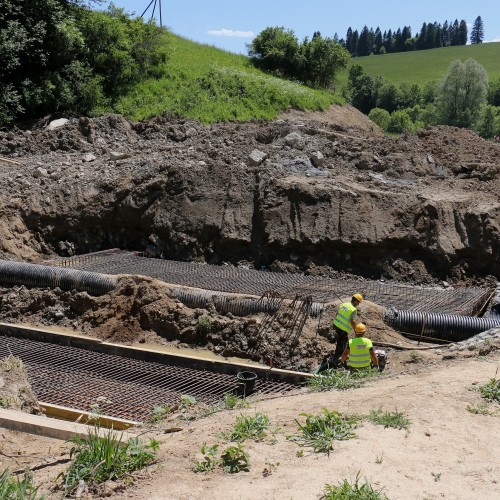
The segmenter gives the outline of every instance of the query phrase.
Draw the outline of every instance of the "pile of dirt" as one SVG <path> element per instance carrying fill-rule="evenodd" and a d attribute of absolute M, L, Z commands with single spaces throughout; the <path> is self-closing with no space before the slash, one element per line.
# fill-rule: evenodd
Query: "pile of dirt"
<path fill-rule="evenodd" d="M 254 266 L 311 273 L 342 273 L 415 282 L 482 280 L 488 275 L 499 274 L 500 214 L 498 178 L 500 145 L 486 141 L 469 131 L 448 127 L 435 127 L 404 138 L 384 137 L 372 122 L 352 108 L 335 106 L 326 112 L 305 113 L 292 111 L 271 122 L 227 123 L 204 126 L 194 121 L 159 117 L 137 123 L 118 115 L 68 120 L 68 124 L 50 131 L 44 122 L 29 130 L 0 131 L 0 152 L 21 165 L 0 163 L 0 180 L 4 188 L 0 194 L 1 227 L 0 256 L 33 261 L 51 254 L 70 255 L 116 247 L 131 250 L 150 249 L 154 255 L 170 259 L 203 261 L 216 264 L 245 261 Z"/>
<path fill-rule="evenodd" d="M 21 411 L 32 414 L 43 414 L 31 387 L 27 371 L 22 361 L 18 358 L 14 356 L 9 356 L 4 358 L 0 359 L 0 407 Z"/>
<path fill-rule="evenodd" d="M 293 342 L 296 330 L 292 329 L 293 317 L 286 308 L 271 320 L 262 313 L 243 317 L 218 313 L 213 302 L 204 309 L 187 307 L 176 298 L 171 286 L 151 278 L 127 275 L 119 277 L 117 286 L 111 293 L 98 297 L 93 297 L 84 292 L 43 289 L 29 289 L 25 287 L 0 288 L 0 320 L 4 321 L 72 329 L 103 340 L 128 344 L 144 343 L 169 345 L 208 350 L 225 357 L 238 357 L 289 369 L 311 371 L 324 356 L 333 349 L 335 340 L 330 329 L 338 304 L 330 304 L 325 310 L 320 322 L 315 318 L 308 317 L 296 346 Z M 368 324 L 370 339 L 410 346 L 410 342 L 383 323 L 383 308 L 364 300 L 359 318 Z"/>

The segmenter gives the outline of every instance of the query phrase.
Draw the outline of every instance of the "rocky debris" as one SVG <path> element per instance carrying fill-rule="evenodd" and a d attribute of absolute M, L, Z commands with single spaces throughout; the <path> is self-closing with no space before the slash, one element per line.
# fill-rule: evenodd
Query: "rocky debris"
<path fill-rule="evenodd" d="M 300 150 L 304 149 L 305 145 L 305 141 L 303 137 L 297 132 L 292 132 L 286 136 L 285 139 L 286 144 L 291 147 L 295 149 Z"/>
<path fill-rule="evenodd" d="M 268 156 L 267 154 L 259 150 L 255 149 L 250 153 L 250 154 L 248 158 L 248 162 L 250 166 L 257 166 L 261 164 Z"/>
<path fill-rule="evenodd" d="M 54 130 L 65 125 L 69 122 L 69 120 L 65 118 L 61 118 L 61 119 L 54 120 L 49 123 L 46 128 L 48 130 Z"/>
<path fill-rule="evenodd" d="M 482 356 L 486 355 L 493 351 L 500 349 L 500 328 L 494 328 L 487 331 L 483 332 L 461 342 L 455 343 L 448 347 L 448 351 L 473 351 Z"/>
<path fill-rule="evenodd" d="M 115 161 L 126 159 L 131 157 L 132 156 L 128 153 L 123 153 L 112 151 L 110 151 L 108 155 L 110 160 Z"/>
<path fill-rule="evenodd" d="M 323 166 L 324 165 L 326 160 L 325 159 L 323 155 L 320 151 L 316 151 L 309 153 L 309 157 L 314 165 L 314 166 L 319 167 Z"/>
<path fill-rule="evenodd" d="M 82 159 L 85 162 L 91 162 L 97 159 L 97 158 L 94 154 L 90 153 L 88 153 L 84 155 Z"/>

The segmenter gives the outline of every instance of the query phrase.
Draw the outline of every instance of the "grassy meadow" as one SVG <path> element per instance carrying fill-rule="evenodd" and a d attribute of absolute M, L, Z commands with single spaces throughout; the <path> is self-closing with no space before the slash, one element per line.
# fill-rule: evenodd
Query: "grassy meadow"
<path fill-rule="evenodd" d="M 146 80 L 136 85 L 114 105 L 114 110 L 133 119 L 139 120 L 159 115 L 181 116 L 199 120 L 205 123 L 225 121 L 246 121 L 254 119 L 273 119 L 282 111 L 290 107 L 306 110 L 325 110 L 333 103 L 342 103 L 341 97 L 330 92 L 311 89 L 303 85 L 270 76 L 254 68 L 247 57 L 218 49 L 212 46 L 201 45 L 166 31 L 165 42 L 169 48 L 169 58 L 163 69 L 163 77 Z"/>
<path fill-rule="evenodd" d="M 484 66 L 490 79 L 500 78 L 500 42 L 472 45 L 447 47 L 427 50 L 407 52 L 352 58 L 349 65 L 360 64 L 366 72 L 372 76 L 380 75 L 386 80 L 394 84 L 407 83 L 416 83 L 422 86 L 429 81 L 441 79 L 446 73 L 449 65 L 453 60 L 459 59 L 463 61 L 470 58 L 474 59 Z M 339 75 L 339 87 L 344 86 L 347 80 L 347 70 Z"/>

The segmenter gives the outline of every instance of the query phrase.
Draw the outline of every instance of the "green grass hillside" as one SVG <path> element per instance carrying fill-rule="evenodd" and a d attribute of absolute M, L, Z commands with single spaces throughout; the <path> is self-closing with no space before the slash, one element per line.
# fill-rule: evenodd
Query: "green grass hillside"
<path fill-rule="evenodd" d="M 169 48 L 169 58 L 163 69 L 163 76 L 142 82 L 133 87 L 124 97 L 120 98 L 114 107 L 116 111 L 137 120 L 143 119 L 158 115 L 176 115 L 199 120 L 208 123 L 228 120 L 241 121 L 256 119 L 273 119 L 282 111 L 290 107 L 301 109 L 320 110 L 325 109 L 335 102 L 341 102 L 341 98 L 329 92 L 314 90 L 305 86 L 270 76 L 254 68 L 247 57 L 224 51 L 211 46 L 203 45 L 187 40 L 171 33 L 165 32 L 165 42 Z"/>
<path fill-rule="evenodd" d="M 500 42 L 463 46 L 448 47 L 435 49 L 353 58 L 351 60 L 350 65 L 357 64 L 361 65 L 367 73 L 373 76 L 380 75 L 386 80 L 396 84 L 404 82 L 423 85 L 428 81 L 441 79 L 446 73 L 449 65 L 453 60 L 459 59 L 464 61 L 470 58 L 474 59 L 484 66 L 490 79 L 500 78 Z M 347 70 L 339 76 L 339 87 L 345 85 L 347 78 Z"/>

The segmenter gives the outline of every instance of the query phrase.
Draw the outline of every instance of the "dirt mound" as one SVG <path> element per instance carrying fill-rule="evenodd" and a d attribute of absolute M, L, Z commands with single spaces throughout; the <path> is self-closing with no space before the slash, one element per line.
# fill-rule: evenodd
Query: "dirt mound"
<path fill-rule="evenodd" d="M 39 406 L 31 387 L 26 369 L 23 363 L 19 358 L 13 356 L 9 356 L 4 358 L 0 359 L 0 407 L 10 409 L 23 411 L 32 414 L 43 414 Z"/>
<path fill-rule="evenodd" d="M 150 249 L 158 257 L 216 263 L 245 261 L 256 267 L 307 272 L 342 273 L 415 282 L 460 281 L 500 274 L 500 232 L 499 145 L 484 140 L 469 131 L 448 127 L 435 127 L 404 138 L 381 136 L 368 119 L 349 107 L 334 106 L 325 112 L 303 113 L 294 110 L 271 122 L 227 123 L 204 126 L 193 121 L 160 117 L 136 123 L 117 115 L 75 119 L 52 131 L 44 127 L 0 133 L 0 153 L 20 161 L 21 166 L 0 163 L 0 178 L 4 187 L 0 195 L 1 229 L 6 236 L 0 242 L 0 256 L 32 260 L 51 254 L 72 255 L 115 247 L 132 250 Z"/>
<path fill-rule="evenodd" d="M 104 340 L 129 344 L 140 343 L 169 345 L 207 350 L 226 357 L 238 357 L 286 368 L 308 371 L 314 368 L 321 358 L 333 349 L 335 340 L 330 329 L 337 310 L 337 304 L 328 305 L 319 323 L 317 318 L 308 317 L 296 346 L 293 342 L 296 331 L 293 327 L 295 315 L 286 306 L 273 318 L 268 318 L 263 314 L 242 317 L 218 313 L 213 302 L 204 309 L 191 309 L 177 300 L 171 287 L 160 281 L 140 276 L 123 276 L 118 279 L 118 285 L 111 293 L 98 297 L 93 297 L 84 292 L 64 292 L 59 289 L 50 290 L 21 287 L 0 290 L 0 320 L 42 325 L 56 325 L 60 328 L 73 329 Z M 359 318 L 368 324 L 370 339 L 410 346 L 410 343 L 383 323 L 383 308 L 365 300 Z"/>

